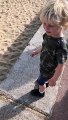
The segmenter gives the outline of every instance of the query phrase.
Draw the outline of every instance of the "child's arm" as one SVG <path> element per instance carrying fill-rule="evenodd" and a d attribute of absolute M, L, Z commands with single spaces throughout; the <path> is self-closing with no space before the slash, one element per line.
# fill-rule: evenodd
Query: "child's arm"
<path fill-rule="evenodd" d="M 42 48 L 42 46 L 39 47 L 31 53 L 32 58 L 33 57 L 39 53 L 41 52 Z"/>
<path fill-rule="evenodd" d="M 58 64 L 58 65 L 52 78 L 50 79 L 49 80 L 49 85 L 51 86 L 55 86 L 56 84 L 57 79 L 58 79 L 62 72 L 64 68 L 65 64 Z"/>

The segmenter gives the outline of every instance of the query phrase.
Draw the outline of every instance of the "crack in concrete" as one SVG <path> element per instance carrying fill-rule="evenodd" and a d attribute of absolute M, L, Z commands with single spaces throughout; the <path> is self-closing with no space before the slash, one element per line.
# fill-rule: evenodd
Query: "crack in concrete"
<path fill-rule="evenodd" d="M 0 91 L 0 97 L 1 97 L 5 98 L 3 100 L 4 102 L 6 98 L 7 102 L 9 102 L 13 103 L 17 106 L 19 106 L 19 108 L 27 108 L 32 110 L 38 113 L 43 115 L 48 119 L 49 119 L 49 115 L 43 111 L 38 109 L 38 108 L 35 107 L 27 104 L 26 103 L 22 104 L 19 100 L 17 100 L 12 96 L 5 91 L 1 90 Z"/>

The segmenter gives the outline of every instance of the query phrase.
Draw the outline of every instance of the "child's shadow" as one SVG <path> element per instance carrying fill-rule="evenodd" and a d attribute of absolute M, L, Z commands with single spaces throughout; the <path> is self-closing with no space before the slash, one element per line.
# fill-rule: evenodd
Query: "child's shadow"
<path fill-rule="evenodd" d="M 19 103 L 27 106 L 31 106 L 31 102 L 32 103 L 40 99 L 40 97 L 35 97 L 30 94 L 30 92 L 27 93 L 18 99 L 16 99 L 16 103 Z"/>
<path fill-rule="evenodd" d="M 8 105 L 7 102 L 5 106 L 4 104 L 4 106 L 0 108 L 0 119 L 3 120 L 7 120 L 14 117 L 22 112 L 26 112 L 24 110 L 27 108 L 25 107 L 32 105 L 30 104 L 40 99 L 38 97 L 34 97 L 30 95 L 30 92 L 17 99 L 12 102 L 11 101 Z M 31 108 L 31 107 L 30 106 L 30 108 Z"/>

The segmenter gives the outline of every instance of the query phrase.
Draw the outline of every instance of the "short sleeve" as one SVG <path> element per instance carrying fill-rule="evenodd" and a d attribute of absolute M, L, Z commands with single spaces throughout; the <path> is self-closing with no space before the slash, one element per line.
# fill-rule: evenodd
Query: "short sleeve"
<path fill-rule="evenodd" d="M 58 48 L 56 52 L 56 56 L 58 64 L 62 64 L 66 62 L 68 55 L 68 51 L 65 43 L 62 43 L 60 47 Z"/>

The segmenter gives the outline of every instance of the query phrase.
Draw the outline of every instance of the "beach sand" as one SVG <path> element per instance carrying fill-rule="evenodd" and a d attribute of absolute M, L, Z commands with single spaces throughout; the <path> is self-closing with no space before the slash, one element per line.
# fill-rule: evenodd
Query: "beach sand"
<path fill-rule="evenodd" d="M 21 53 L 22 53 L 24 49 L 28 44 L 31 39 L 38 29 L 40 27 L 41 23 L 39 17 L 40 12 L 43 7 L 46 3 L 44 2 L 47 0 L 0 0 L 0 82 L 5 79 L 7 74 L 10 70 L 11 68 L 19 57 Z M 68 35 L 68 31 L 67 31 L 65 36 L 67 36 Z"/>
<path fill-rule="evenodd" d="M 11 68 L 18 58 L 23 51 L 25 47 L 26 47 L 33 36 L 38 29 L 40 27 L 41 23 L 39 19 L 39 15 L 40 11 L 42 8 L 45 2 L 45 0 L 0 0 L 0 81 L 4 80 L 5 79 L 8 72 L 9 72 Z"/>

